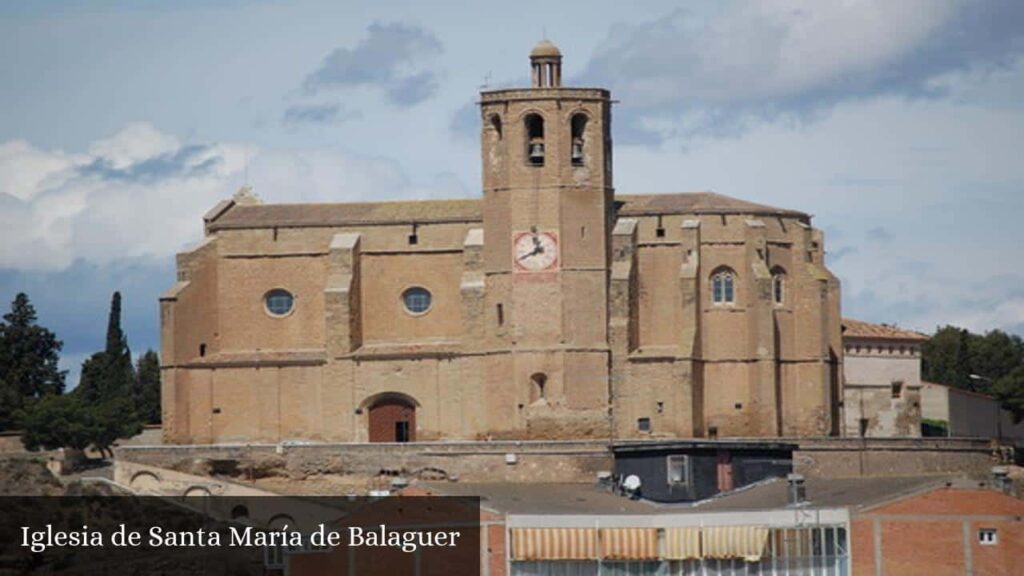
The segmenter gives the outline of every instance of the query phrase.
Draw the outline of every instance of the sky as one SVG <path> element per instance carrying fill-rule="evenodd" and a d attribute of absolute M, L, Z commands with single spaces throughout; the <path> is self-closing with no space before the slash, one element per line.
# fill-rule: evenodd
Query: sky
<path fill-rule="evenodd" d="M 1016 0 L 965 1 L 915 0 L 707 2 L 518 1 L 514 3 L 378 0 L 371 2 L 198 0 L 154 1 L 45 1 L 0 3 L 0 301 L 4 307 L 20 290 L 29 293 L 43 323 L 64 341 L 62 364 L 74 386 L 82 360 L 102 347 L 111 292 L 124 293 L 124 326 L 133 352 L 159 347 L 158 296 L 175 281 L 174 255 L 203 238 L 201 214 L 248 182 L 266 202 L 383 200 L 480 196 L 478 92 L 483 88 L 528 85 L 528 50 L 544 37 L 561 47 L 565 84 L 608 87 L 617 101 L 613 122 L 615 187 L 621 193 L 713 192 L 810 213 L 826 235 L 827 264 L 842 280 L 843 315 L 930 332 L 940 325 L 1024 333 L 1024 5 Z"/>

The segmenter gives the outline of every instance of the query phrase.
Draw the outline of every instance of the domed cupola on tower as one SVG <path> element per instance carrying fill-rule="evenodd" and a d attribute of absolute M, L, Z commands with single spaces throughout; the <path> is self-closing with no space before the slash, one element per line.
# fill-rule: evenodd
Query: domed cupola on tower
<path fill-rule="evenodd" d="M 532 72 L 532 86 L 536 88 L 561 87 L 561 66 L 562 54 L 554 44 L 545 38 L 535 46 L 531 52 L 530 56 Z"/>

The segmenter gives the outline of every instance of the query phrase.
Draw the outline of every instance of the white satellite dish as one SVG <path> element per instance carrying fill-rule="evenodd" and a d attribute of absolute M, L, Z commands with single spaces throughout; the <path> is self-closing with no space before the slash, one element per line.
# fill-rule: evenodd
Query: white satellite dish
<path fill-rule="evenodd" d="M 622 487 L 626 490 L 630 492 L 635 492 L 640 489 L 642 483 L 640 479 L 637 475 L 629 475 L 623 480 Z"/>

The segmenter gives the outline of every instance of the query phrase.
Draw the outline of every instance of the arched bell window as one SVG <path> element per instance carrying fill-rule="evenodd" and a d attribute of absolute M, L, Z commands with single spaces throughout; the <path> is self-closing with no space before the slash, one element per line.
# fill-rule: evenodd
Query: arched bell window
<path fill-rule="evenodd" d="M 735 273 L 730 269 L 724 268 L 715 272 L 711 278 L 712 298 L 714 304 L 731 304 L 735 303 L 735 287 L 736 282 Z"/>
<path fill-rule="evenodd" d="M 524 118 L 526 137 L 526 150 L 527 164 L 535 166 L 543 166 L 545 157 L 544 128 L 544 120 L 539 114 L 529 114 Z"/>
<path fill-rule="evenodd" d="M 574 166 L 583 166 L 585 157 L 584 154 L 585 138 L 584 138 L 587 120 L 587 116 L 582 113 L 577 113 L 572 116 L 570 124 L 571 130 L 571 164 Z"/>
<path fill-rule="evenodd" d="M 492 114 L 490 117 L 490 121 L 491 127 L 498 141 L 502 140 L 502 124 L 501 117 L 497 114 Z"/>

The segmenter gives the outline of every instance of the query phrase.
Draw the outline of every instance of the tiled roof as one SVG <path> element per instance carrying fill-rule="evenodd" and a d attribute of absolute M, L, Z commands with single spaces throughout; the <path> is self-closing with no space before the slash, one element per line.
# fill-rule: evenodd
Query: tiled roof
<path fill-rule="evenodd" d="M 810 218 L 806 213 L 759 204 L 738 199 L 712 192 L 696 192 L 692 193 L 682 193 L 639 195 L 617 195 L 616 200 L 622 204 L 618 214 L 625 216 L 653 214 L 741 214 L 800 217 L 801 218 Z"/>
<path fill-rule="evenodd" d="M 225 229 L 278 227 L 303 227 L 395 223 L 458 222 L 476 222 L 481 220 L 481 201 L 474 199 L 459 200 L 438 200 L 342 203 L 235 205 L 211 224 L 210 230 Z"/>
<path fill-rule="evenodd" d="M 209 211 L 210 230 L 279 227 L 304 227 L 402 223 L 476 222 L 482 221 L 482 201 L 478 199 L 457 199 L 449 200 L 387 201 L 379 202 L 234 205 L 226 209 Z M 665 214 L 742 214 L 809 218 L 808 214 L 749 202 L 710 192 L 641 195 L 620 195 L 616 197 L 619 216 Z"/>
<path fill-rule="evenodd" d="M 847 318 L 843 318 L 842 322 L 844 338 L 861 338 L 870 339 L 903 340 L 923 341 L 930 339 L 927 335 L 893 326 L 882 324 L 876 324 Z"/>

